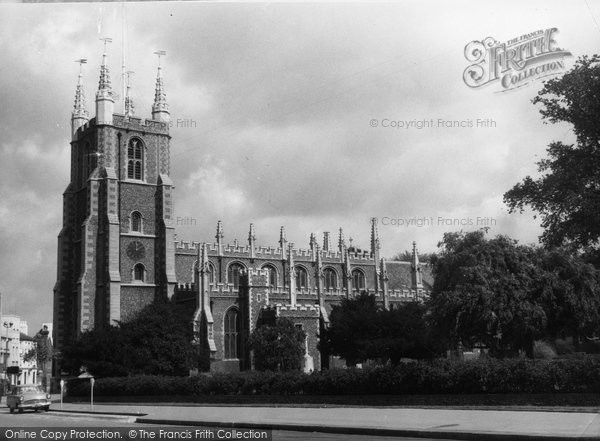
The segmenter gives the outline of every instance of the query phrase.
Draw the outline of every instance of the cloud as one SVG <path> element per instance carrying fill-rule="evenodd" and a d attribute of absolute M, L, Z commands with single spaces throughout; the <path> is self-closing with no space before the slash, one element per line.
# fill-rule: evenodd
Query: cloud
<path fill-rule="evenodd" d="M 133 70 L 133 95 L 138 116 L 149 117 L 154 93 L 157 49 L 167 50 L 164 66 L 166 90 L 174 122 L 171 132 L 171 176 L 175 184 L 176 215 L 196 221 L 177 226 L 179 237 L 210 242 L 218 218 L 224 221 L 226 240 L 246 239 L 250 222 L 255 223 L 259 244 L 276 245 L 280 225 L 286 225 L 289 240 L 306 247 L 311 232 L 330 231 L 335 244 L 340 225 L 359 247 L 369 244 L 369 217 L 496 218 L 493 233 L 504 233 L 534 243 L 541 230 L 530 215 L 508 215 L 502 201 L 502 194 L 525 176 L 534 173 L 549 141 L 570 136 L 566 127 L 544 125 L 530 101 L 541 85 L 536 84 L 508 93 L 468 89 L 461 80 L 467 64 L 462 51 L 467 42 L 489 36 L 505 40 L 551 25 L 560 26 L 560 41 L 576 55 L 593 53 L 597 31 L 586 9 L 570 8 L 559 2 L 523 4 L 510 0 L 497 8 L 464 2 L 425 4 L 252 4 L 176 2 L 27 5 L 0 5 L 0 49 L 6 62 L 0 68 L 0 244 L 0 281 L 5 303 L 30 321 L 32 329 L 52 317 L 52 296 L 56 267 L 56 238 L 62 223 L 62 194 L 70 176 L 70 118 L 78 69 L 74 59 L 88 57 L 84 70 L 88 110 L 92 113 L 102 47 L 99 37 L 112 36 L 108 51 L 114 90 L 122 95 L 121 65 L 124 53 L 127 69 Z M 383 255 L 392 256 L 417 241 L 422 252 L 433 250 L 445 231 L 458 229 L 439 225 L 424 227 L 380 226 Z M 373 121 L 436 121 L 432 127 L 401 129 L 369 125 Z M 437 121 L 472 121 L 495 120 L 493 127 L 437 127 Z M 125 39 L 120 38 L 125 23 Z"/>

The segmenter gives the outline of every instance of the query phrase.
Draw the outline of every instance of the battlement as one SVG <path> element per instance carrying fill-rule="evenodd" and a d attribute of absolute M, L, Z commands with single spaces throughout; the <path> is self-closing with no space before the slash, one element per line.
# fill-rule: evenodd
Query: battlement
<path fill-rule="evenodd" d="M 262 258 L 274 258 L 281 259 L 282 254 L 287 261 L 288 256 L 288 251 L 282 252 L 281 247 L 261 246 L 255 247 L 255 257 Z M 222 244 L 223 256 L 231 255 L 240 258 L 240 254 L 250 258 L 250 249 L 249 245 L 242 245 L 234 243 L 232 244 Z M 175 240 L 175 247 L 176 251 L 192 251 L 196 252 L 203 242 L 195 241 Z M 360 252 L 353 252 L 349 253 L 350 260 L 354 262 L 358 261 L 363 262 L 374 262 L 373 257 L 369 251 L 364 251 Z M 312 261 L 312 250 L 292 248 L 292 254 L 294 258 L 300 261 Z M 339 261 L 342 256 L 340 252 L 331 250 L 327 251 L 319 250 L 321 257 L 325 262 L 333 260 Z M 218 252 L 218 245 L 215 243 L 206 243 L 208 253 L 213 255 Z"/>
<path fill-rule="evenodd" d="M 355 260 L 368 261 L 373 261 L 374 259 L 372 253 L 369 251 L 365 250 L 361 252 L 349 252 L 349 257 L 351 261 Z"/>
<path fill-rule="evenodd" d="M 197 251 L 201 245 L 201 242 L 195 241 L 188 241 L 178 240 L 180 241 L 175 241 L 175 247 L 176 251 L 181 250 Z"/>
<path fill-rule="evenodd" d="M 113 125 L 124 128 L 145 131 L 149 131 L 159 133 L 168 134 L 169 130 L 169 127 L 167 122 L 158 121 L 150 119 L 143 119 L 139 117 L 127 117 L 121 114 L 113 114 Z"/>
<path fill-rule="evenodd" d="M 316 304 L 299 304 L 293 305 L 277 303 L 273 306 L 279 311 L 311 311 L 320 312 L 320 307 Z M 263 307 L 263 309 L 267 309 L 267 307 Z"/>
<path fill-rule="evenodd" d="M 277 247 L 273 247 L 260 246 L 255 249 L 256 255 L 268 257 L 275 256 L 273 257 L 280 256 L 282 252 L 281 248 Z"/>
<path fill-rule="evenodd" d="M 95 118 L 89 119 L 86 123 L 79 127 L 76 131 L 76 133 L 81 134 L 82 134 L 92 127 L 94 127 L 96 122 Z"/>

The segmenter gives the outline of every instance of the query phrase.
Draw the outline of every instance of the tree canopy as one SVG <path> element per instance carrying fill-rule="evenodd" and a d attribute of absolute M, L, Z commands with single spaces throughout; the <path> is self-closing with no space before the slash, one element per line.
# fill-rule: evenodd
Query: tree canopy
<path fill-rule="evenodd" d="M 305 353 L 305 339 L 306 335 L 304 331 L 298 328 L 287 318 L 278 317 L 272 320 L 260 321 L 256 328 L 251 335 L 249 341 L 249 345 L 254 355 L 254 365 L 256 370 L 284 371 L 297 370 L 301 369 L 302 365 L 303 357 Z"/>
<path fill-rule="evenodd" d="M 571 335 L 591 335 L 597 332 L 600 322 L 600 277 L 598 271 L 578 257 L 569 255 L 562 250 L 548 251 L 538 247 L 521 245 L 506 236 L 498 236 L 492 239 L 486 239 L 483 230 L 467 233 L 446 233 L 440 245 L 441 251 L 432 261 L 435 280 L 429 304 L 433 324 L 450 345 L 456 344 L 459 340 L 468 345 L 483 344 L 498 355 L 509 354 L 522 349 L 531 356 L 534 341 L 541 338 Z"/>
<path fill-rule="evenodd" d="M 126 322 L 119 322 L 117 325 L 85 332 L 80 338 L 69 345 L 62 351 L 63 365 L 73 372 L 78 372 L 81 366 L 86 366 L 89 372 L 97 376 L 119 376 L 131 374 L 183 375 L 189 374 L 189 369 L 197 366 L 198 352 L 193 343 L 193 330 L 189 314 L 183 307 L 170 303 L 157 303 L 145 307 L 132 319 Z"/>
<path fill-rule="evenodd" d="M 547 157 L 536 163 L 541 177 L 533 178 L 529 175 L 504 194 L 504 200 L 511 212 L 522 212 L 527 205 L 541 216 L 541 224 L 544 229 L 541 239 L 546 246 L 568 246 L 574 249 L 597 253 L 600 242 L 600 56 L 578 58 L 574 67 L 560 78 L 548 80 L 532 102 L 542 105 L 540 112 L 545 122 L 556 123 L 564 122 L 570 124 L 576 137 L 576 144 L 568 144 L 558 141 L 550 143 L 547 149 Z"/>
<path fill-rule="evenodd" d="M 364 361 L 376 359 L 385 362 L 389 361 L 396 364 L 403 358 L 429 358 L 437 354 L 435 346 L 430 338 L 430 330 L 425 319 L 426 309 L 424 305 L 414 302 L 406 302 L 388 310 L 384 309 L 382 304 L 378 304 L 375 296 L 367 293 L 362 293 L 355 297 L 342 299 L 340 306 L 335 304 L 329 316 L 330 320 L 329 328 L 323 331 L 321 338 L 321 346 L 326 348 L 329 353 L 340 356 L 346 360 L 347 365 L 351 366 Z"/>

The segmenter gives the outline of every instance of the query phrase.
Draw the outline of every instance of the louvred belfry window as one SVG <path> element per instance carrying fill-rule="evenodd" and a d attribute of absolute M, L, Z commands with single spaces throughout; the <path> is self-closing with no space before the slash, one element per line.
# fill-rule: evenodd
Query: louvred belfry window
<path fill-rule="evenodd" d="M 143 144 L 138 138 L 134 138 L 129 141 L 128 148 L 128 152 L 127 175 L 128 179 L 143 180 Z"/>

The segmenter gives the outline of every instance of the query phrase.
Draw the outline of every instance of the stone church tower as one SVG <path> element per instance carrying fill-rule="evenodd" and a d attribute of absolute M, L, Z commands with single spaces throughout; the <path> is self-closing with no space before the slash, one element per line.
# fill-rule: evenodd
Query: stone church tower
<path fill-rule="evenodd" d="M 170 136 L 169 132 L 170 116 L 159 62 L 154 101 L 150 119 L 134 117 L 133 102 L 128 85 L 124 114 L 114 113 L 114 95 L 111 87 L 109 67 L 105 47 L 95 102 L 96 117 L 89 119 L 85 106 L 81 71 L 79 76 L 72 115 L 71 166 L 70 181 L 63 195 L 63 226 L 58 237 L 58 265 L 57 280 L 54 290 L 54 341 L 59 349 L 88 329 L 100 328 L 126 318 L 159 298 L 171 298 L 176 283 L 175 272 L 172 183 L 169 177 Z"/>

